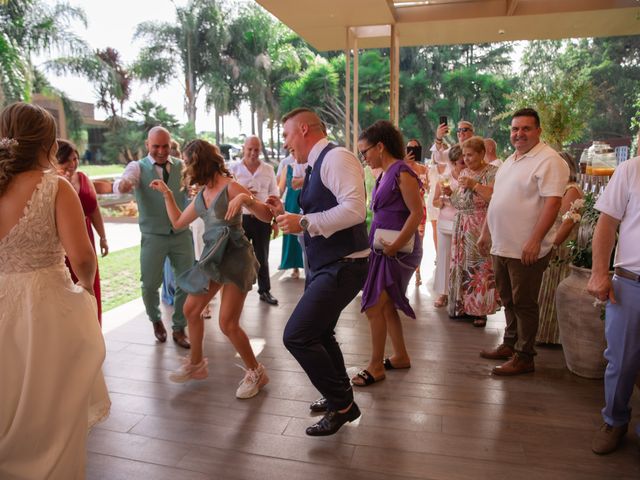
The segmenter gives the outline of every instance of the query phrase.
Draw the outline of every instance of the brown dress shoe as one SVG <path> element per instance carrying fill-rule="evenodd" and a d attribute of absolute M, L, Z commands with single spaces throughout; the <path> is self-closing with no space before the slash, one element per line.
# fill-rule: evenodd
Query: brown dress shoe
<path fill-rule="evenodd" d="M 153 322 L 154 334 L 157 340 L 161 343 L 167 342 L 166 341 L 167 337 L 167 333 L 162 321 L 160 320 L 161 321 Z"/>
<path fill-rule="evenodd" d="M 513 356 L 515 352 L 513 348 L 504 344 L 502 344 L 492 350 L 483 350 L 480 352 L 480 356 L 487 359 L 494 359 L 498 360 L 503 359 L 508 360 Z"/>
<path fill-rule="evenodd" d="M 597 454 L 602 455 L 612 452 L 618 448 L 628 429 L 628 423 L 614 428 L 606 423 L 604 423 L 594 437 L 592 441 L 592 451 Z"/>
<path fill-rule="evenodd" d="M 190 343 L 183 329 L 180 330 L 177 330 L 173 332 L 173 339 L 175 343 L 181 347 L 186 349 L 190 349 Z"/>
<path fill-rule="evenodd" d="M 492 369 L 492 373 L 495 375 L 506 376 L 512 376 L 522 374 L 530 373 L 535 371 L 534 363 L 533 359 L 527 360 L 517 354 L 516 353 L 513 357 L 503 364 Z"/>

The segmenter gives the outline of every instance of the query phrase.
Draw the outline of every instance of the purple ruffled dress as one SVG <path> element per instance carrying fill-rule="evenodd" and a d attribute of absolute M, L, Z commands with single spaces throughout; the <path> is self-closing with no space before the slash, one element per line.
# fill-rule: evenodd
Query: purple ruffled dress
<path fill-rule="evenodd" d="M 403 199 L 399 186 L 399 176 L 402 171 L 407 172 L 417 179 L 416 174 L 402 161 L 398 160 L 389 167 L 385 173 L 378 177 L 372 193 L 371 208 L 374 214 L 369 235 L 369 242 L 371 249 L 367 279 L 363 288 L 362 303 L 362 311 L 374 306 L 378 301 L 380 295 L 385 289 L 394 302 L 397 309 L 402 310 L 407 316 L 415 318 L 415 314 L 405 294 L 409 281 L 420 263 L 422 256 L 422 247 L 417 229 L 415 235 L 413 253 L 398 253 L 396 257 L 389 257 L 373 249 L 374 232 L 378 228 L 401 230 L 410 212 Z"/>

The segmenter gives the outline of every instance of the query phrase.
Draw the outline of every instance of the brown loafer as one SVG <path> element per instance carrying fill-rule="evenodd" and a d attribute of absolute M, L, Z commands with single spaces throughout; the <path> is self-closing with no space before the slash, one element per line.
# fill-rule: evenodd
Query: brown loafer
<path fill-rule="evenodd" d="M 186 349 L 190 349 L 190 343 L 184 331 L 184 329 L 180 330 L 177 330 L 173 332 L 173 339 L 175 343 L 181 347 Z"/>
<path fill-rule="evenodd" d="M 500 360 L 502 359 L 507 360 L 513 356 L 515 352 L 513 348 L 504 344 L 502 344 L 492 350 L 483 350 L 480 352 L 480 356 L 487 359 Z"/>
<path fill-rule="evenodd" d="M 154 334 L 157 340 L 161 343 L 167 342 L 166 341 L 167 337 L 167 333 L 165 328 L 161 320 L 160 321 L 154 322 L 153 323 Z"/>
<path fill-rule="evenodd" d="M 527 360 L 515 353 L 514 356 L 502 365 L 494 367 L 492 370 L 493 375 L 506 376 L 512 376 L 534 372 L 535 368 L 533 359 Z"/>

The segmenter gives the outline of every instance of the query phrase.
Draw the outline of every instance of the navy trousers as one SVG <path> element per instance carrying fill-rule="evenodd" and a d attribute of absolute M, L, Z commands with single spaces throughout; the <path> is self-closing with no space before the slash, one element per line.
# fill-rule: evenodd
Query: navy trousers
<path fill-rule="evenodd" d="M 334 330 L 342 310 L 351 302 L 362 288 L 367 277 L 368 265 L 366 260 L 357 263 L 347 262 L 335 262 L 312 272 L 305 289 L 285 328 L 283 338 L 284 344 L 306 372 L 313 384 L 327 400 L 329 410 L 339 410 L 348 407 L 353 400 L 353 392 L 346 370 L 342 353 L 336 340 Z"/>

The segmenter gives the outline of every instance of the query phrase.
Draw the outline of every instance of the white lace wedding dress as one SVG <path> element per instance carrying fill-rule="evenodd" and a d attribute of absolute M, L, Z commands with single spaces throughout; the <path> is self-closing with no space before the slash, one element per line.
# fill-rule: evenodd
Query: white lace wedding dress
<path fill-rule="evenodd" d="M 86 442 L 88 428 L 108 414 L 110 403 L 101 369 L 105 354 L 105 346 L 98 322 L 96 301 L 87 291 L 73 284 L 64 262 L 64 252 L 58 237 L 55 222 L 55 200 L 58 188 L 58 177 L 52 173 L 45 173 L 18 223 L 0 242 L 0 479 L 81 479 L 85 477 Z"/>

